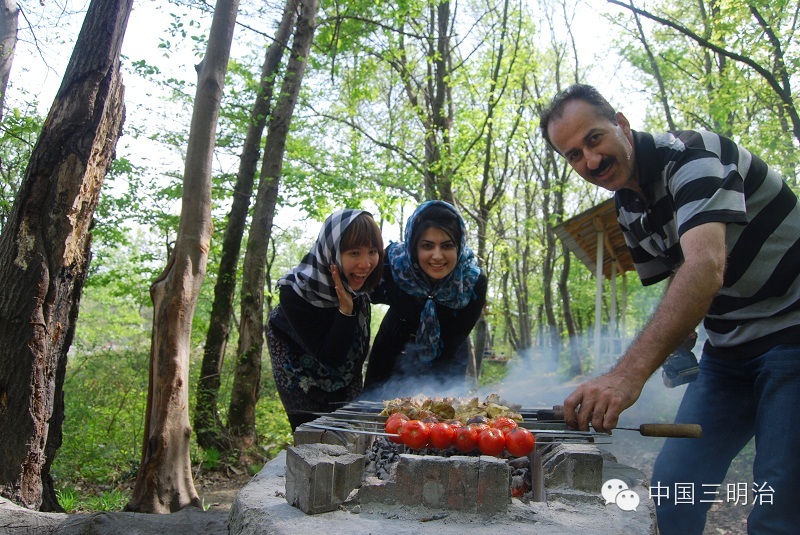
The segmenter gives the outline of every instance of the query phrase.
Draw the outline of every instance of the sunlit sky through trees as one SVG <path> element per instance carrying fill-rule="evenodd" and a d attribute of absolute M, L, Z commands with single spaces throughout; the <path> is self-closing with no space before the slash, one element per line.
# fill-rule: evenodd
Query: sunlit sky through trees
<path fill-rule="evenodd" d="M 125 86 L 126 110 L 125 130 L 130 135 L 132 129 L 145 129 L 145 136 L 122 135 L 117 147 L 117 154 L 137 164 L 157 168 L 158 161 L 171 162 L 166 167 L 174 169 L 176 159 L 183 156 L 167 150 L 163 144 L 150 140 L 146 134 L 157 125 L 164 125 L 164 129 L 187 132 L 192 108 L 177 105 L 168 99 L 167 89 L 160 87 L 151 79 L 132 73 L 135 63 L 143 61 L 158 68 L 161 78 L 171 77 L 193 83 L 195 79 L 194 67 L 200 60 L 205 46 L 191 38 L 207 33 L 211 15 L 202 15 L 198 10 L 188 11 L 166 2 L 136 1 L 134 5 L 123 45 L 123 79 Z M 12 70 L 7 106 L 27 110 L 35 100 L 39 114 L 45 115 L 55 96 L 89 1 L 67 3 L 67 8 L 48 0 L 43 6 L 36 2 L 25 3 L 26 18 L 20 18 L 19 42 Z M 589 0 L 579 5 L 573 29 L 583 66 L 595 65 L 586 74 L 586 81 L 594 85 L 624 112 L 636 129 L 643 122 L 645 101 L 624 78 L 624 66 L 611 50 L 614 32 L 619 30 L 602 18 L 601 12 L 619 10 L 601 0 Z M 244 32 L 253 32 L 239 25 L 234 36 L 233 59 L 248 54 L 245 44 L 258 40 L 258 35 L 243 36 Z M 239 22 L 271 35 L 274 31 L 275 20 L 262 20 L 255 22 L 240 15 Z M 184 38 L 169 30 L 178 19 L 171 14 L 185 14 L 180 20 L 187 34 Z M 302 214 L 280 214 L 294 220 L 302 227 L 314 227 L 301 224 Z M 235 172 L 236 162 L 228 162 L 226 171 Z M 194 87 L 184 87 L 186 93 L 193 94 Z M 398 239 L 389 229 L 389 239 Z M 275 19 L 281 15 L 276 9 Z"/>

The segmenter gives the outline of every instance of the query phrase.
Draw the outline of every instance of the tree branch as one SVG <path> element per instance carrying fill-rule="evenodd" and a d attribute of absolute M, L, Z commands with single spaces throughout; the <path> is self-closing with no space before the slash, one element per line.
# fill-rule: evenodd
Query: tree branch
<path fill-rule="evenodd" d="M 624 3 L 618 0 L 607 0 L 607 2 L 616 5 L 673 29 L 698 43 L 702 47 L 707 48 L 719 54 L 749 66 L 764 78 L 783 104 L 792 121 L 794 135 L 800 142 L 800 119 L 789 88 L 784 89 L 772 72 L 763 67 L 751 58 L 725 49 L 703 38 L 684 26 L 649 12 Z"/>

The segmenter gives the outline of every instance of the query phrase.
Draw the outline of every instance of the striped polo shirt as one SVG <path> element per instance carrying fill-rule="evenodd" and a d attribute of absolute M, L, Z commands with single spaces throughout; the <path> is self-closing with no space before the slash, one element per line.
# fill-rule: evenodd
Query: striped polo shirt
<path fill-rule="evenodd" d="M 797 197 L 777 173 L 759 158 L 725 137 L 706 131 L 680 131 L 654 135 L 633 131 L 640 185 L 647 200 L 642 200 L 633 190 L 623 189 L 615 193 L 618 218 L 640 279 L 645 286 L 656 283 L 672 275 L 684 260 L 679 241 L 681 234 L 694 227 L 709 222 L 726 222 L 727 262 L 723 285 L 713 300 L 704 320 L 708 338 L 703 350 L 714 357 L 747 358 L 759 355 L 777 345 L 800 342 L 800 208 Z"/>

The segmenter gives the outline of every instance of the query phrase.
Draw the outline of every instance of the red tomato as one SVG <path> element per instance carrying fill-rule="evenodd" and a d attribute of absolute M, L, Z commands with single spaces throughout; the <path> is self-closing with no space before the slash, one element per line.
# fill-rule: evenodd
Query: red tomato
<path fill-rule="evenodd" d="M 452 420 L 448 420 L 444 423 L 446 423 L 452 427 L 455 432 L 458 428 L 463 426 L 464 424 L 458 420 L 456 420 L 450 419 Z"/>
<path fill-rule="evenodd" d="M 518 426 L 517 422 L 511 418 L 505 417 L 497 417 L 491 422 L 491 427 L 502 430 L 501 431 L 506 434 Z"/>
<path fill-rule="evenodd" d="M 505 446 L 509 453 L 516 457 L 527 456 L 533 449 L 535 445 L 535 436 L 528 430 L 521 427 L 517 427 L 508 433 L 505 437 Z"/>
<path fill-rule="evenodd" d="M 399 412 L 394 412 L 396 413 L 392 413 L 387 419 L 386 422 L 387 424 L 391 421 L 397 420 L 406 421 L 410 419 L 408 416 L 403 413 Z"/>
<path fill-rule="evenodd" d="M 485 430 L 490 428 L 489 424 L 485 423 L 474 423 L 470 424 L 467 424 L 471 427 L 472 427 L 477 430 L 479 434 Z"/>
<path fill-rule="evenodd" d="M 401 413 L 393 413 L 387 420 L 384 428 L 386 433 L 395 434 L 399 434 L 403 423 L 409 420 L 407 416 Z M 403 443 L 402 438 L 393 436 L 387 438 L 391 441 L 399 444 Z"/>
<path fill-rule="evenodd" d="M 455 434 L 455 429 L 449 424 L 443 422 L 439 422 L 430 427 L 430 442 L 435 448 L 442 449 L 446 449 L 452 445 Z"/>
<path fill-rule="evenodd" d="M 477 446 L 478 434 L 478 430 L 470 425 L 460 427 L 456 430 L 453 442 L 453 446 L 460 451 L 467 452 L 474 450 Z"/>
<path fill-rule="evenodd" d="M 489 428 L 481 432 L 478 438 L 478 446 L 480 451 L 485 455 L 498 456 L 503 450 L 505 446 L 505 440 L 503 432 L 499 429 L 495 428 Z"/>
<path fill-rule="evenodd" d="M 408 420 L 401 425 L 400 432 L 400 437 L 405 445 L 413 449 L 420 449 L 425 447 L 428 442 L 430 434 L 430 430 L 427 424 L 419 420 Z"/>

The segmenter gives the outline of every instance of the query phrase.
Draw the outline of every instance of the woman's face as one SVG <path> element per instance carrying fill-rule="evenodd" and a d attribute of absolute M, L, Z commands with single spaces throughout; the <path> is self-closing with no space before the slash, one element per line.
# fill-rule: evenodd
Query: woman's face
<path fill-rule="evenodd" d="M 440 228 L 430 227 L 423 232 L 417 244 L 417 258 L 421 269 L 431 280 L 441 280 L 452 272 L 456 265 L 458 254 L 458 246 L 449 235 Z"/>
<path fill-rule="evenodd" d="M 341 255 L 342 271 L 343 276 L 352 290 L 357 291 L 363 286 L 368 277 L 377 266 L 379 259 L 379 253 L 378 248 L 362 246 L 363 247 L 354 248 L 343 251 Z"/>

